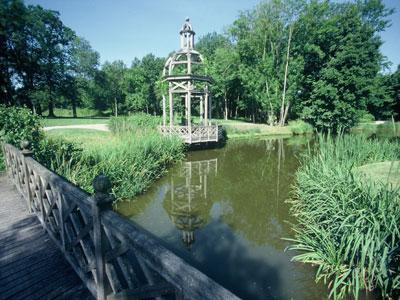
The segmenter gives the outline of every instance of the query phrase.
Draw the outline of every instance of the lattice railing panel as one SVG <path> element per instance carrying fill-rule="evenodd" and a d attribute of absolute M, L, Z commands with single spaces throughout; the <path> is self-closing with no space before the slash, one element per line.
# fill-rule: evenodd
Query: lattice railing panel
<path fill-rule="evenodd" d="M 162 134 L 167 135 L 175 135 L 180 137 L 187 143 L 210 142 L 216 142 L 222 138 L 222 128 L 217 125 L 204 126 L 200 125 L 194 125 L 190 127 L 186 126 L 160 126 L 160 130 Z"/>

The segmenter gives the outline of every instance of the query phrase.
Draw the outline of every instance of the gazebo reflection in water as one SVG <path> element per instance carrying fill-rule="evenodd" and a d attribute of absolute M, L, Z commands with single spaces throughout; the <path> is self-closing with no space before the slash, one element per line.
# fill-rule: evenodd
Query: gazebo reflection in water
<path fill-rule="evenodd" d="M 208 221 L 209 213 L 212 205 L 212 201 L 208 199 L 208 183 L 211 177 L 216 176 L 218 171 L 218 163 L 217 158 L 213 159 L 198 161 L 192 161 L 184 162 L 179 175 L 170 178 L 170 189 L 169 196 L 166 200 L 166 210 L 171 220 L 177 228 L 181 231 L 183 243 L 190 249 L 195 240 L 195 230 L 205 225 Z"/>

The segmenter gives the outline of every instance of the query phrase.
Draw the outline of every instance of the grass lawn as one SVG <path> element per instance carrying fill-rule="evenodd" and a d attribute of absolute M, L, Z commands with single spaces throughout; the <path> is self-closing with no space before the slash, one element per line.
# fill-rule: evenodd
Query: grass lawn
<path fill-rule="evenodd" d="M 91 145 L 97 145 L 99 146 L 115 142 L 116 138 L 111 132 L 107 132 L 103 131 L 87 129 L 53 129 L 44 133 L 49 137 L 56 138 L 62 138 L 68 141 L 77 143 L 81 144 L 85 148 Z"/>
<path fill-rule="evenodd" d="M 363 176 L 365 180 L 375 183 L 385 184 L 389 184 L 394 189 L 400 187 L 400 161 L 387 161 L 381 162 L 368 164 L 358 167 L 357 169 Z"/>
<path fill-rule="evenodd" d="M 361 123 L 357 125 L 349 130 L 353 133 L 360 133 L 360 132 L 364 133 L 368 135 L 371 135 L 375 134 L 376 136 L 385 137 L 391 137 L 395 136 L 399 137 L 400 135 L 400 122 L 396 122 L 394 123 L 390 121 L 388 121 L 383 124 L 367 123 Z"/>
<path fill-rule="evenodd" d="M 98 124 L 108 124 L 109 120 L 109 118 L 45 118 L 43 120 L 43 124 L 45 127 L 54 126 L 77 125 Z"/>
<path fill-rule="evenodd" d="M 312 127 L 307 124 L 304 128 L 304 122 L 298 121 L 290 122 L 290 124 L 286 126 L 270 126 L 266 124 L 255 123 L 247 122 L 240 120 L 233 120 L 213 119 L 212 121 L 217 124 L 221 125 L 225 127 L 229 138 L 236 138 L 252 136 L 266 136 L 270 135 L 279 136 L 286 136 L 296 134 L 312 133 L 313 131 Z"/>

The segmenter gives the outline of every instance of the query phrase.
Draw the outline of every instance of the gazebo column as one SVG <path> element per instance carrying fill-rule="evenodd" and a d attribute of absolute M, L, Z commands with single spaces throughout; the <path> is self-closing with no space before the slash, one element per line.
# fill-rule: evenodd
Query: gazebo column
<path fill-rule="evenodd" d="M 173 93 L 171 91 L 171 85 L 170 83 L 169 98 L 169 108 L 170 112 L 169 110 L 170 122 L 170 127 L 173 127 L 174 116 L 173 111 Z"/>
<path fill-rule="evenodd" d="M 211 94 L 208 94 L 208 112 L 209 114 L 208 117 L 210 121 L 212 117 L 211 112 L 211 107 L 212 99 Z"/>
<path fill-rule="evenodd" d="M 191 142 L 192 137 L 191 122 L 191 83 L 189 80 L 188 85 L 187 102 L 188 120 L 187 120 L 189 136 L 189 141 Z"/>
<path fill-rule="evenodd" d="M 208 126 L 208 113 L 209 109 L 208 104 L 209 100 L 208 102 L 209 95 L 208 93 L 208 89 L 206 86 L 204 95 L 205 99 L 204 108 L 205 108 L 204 117 L 204 125 L 207 126 Z"/>
<path fill-rule="evenodd" d="M 204 122 L 204 105 L 203 96 L 200 96 L 200 122 L 204 125 L 205 125 Z"/>
<path fill-rule="evenodd" d="M 192 68 L 191 63 L 191 56 L 190 51 L 187 55 L 187 73 L 190 74 L 192 73 L 191 66 Z"/>
<path fill-rule="evenodd" d="M 162 95 L 162 102 L 163 118 L 163 126 L 166 126 L 166 100 L 164 95 Z"/>
<path fill-rule="evenodd" d="M 184 96 L 184 123 L 183 125 L 187 126 L 188 124 L 188 95 L 187 92 Z"/>

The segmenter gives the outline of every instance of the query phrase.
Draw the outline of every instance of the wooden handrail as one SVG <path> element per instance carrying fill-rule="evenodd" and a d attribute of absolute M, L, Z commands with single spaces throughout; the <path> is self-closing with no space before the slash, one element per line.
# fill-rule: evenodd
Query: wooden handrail
<path fill-rule="evenodd" d="M 105 176 L 98 176 L 94 182 L 95 194 L 90 195 L 64 178 L 49 170 L 31 157 L 27 147 L 22 151 L 9 144 L 3 144 L 3 148 L 8 174 L 26 201 L 30 209 L 38 218 L 45 229 L 92 294 L 98 299 L 130 299 L 157 298 L 171 294 L 177 299 L 238 299 L 236 296 L 168 250 L 155 238 L 144 229 L 109 209 L 112 198 L 108 192 L 110 185 Z"/>

